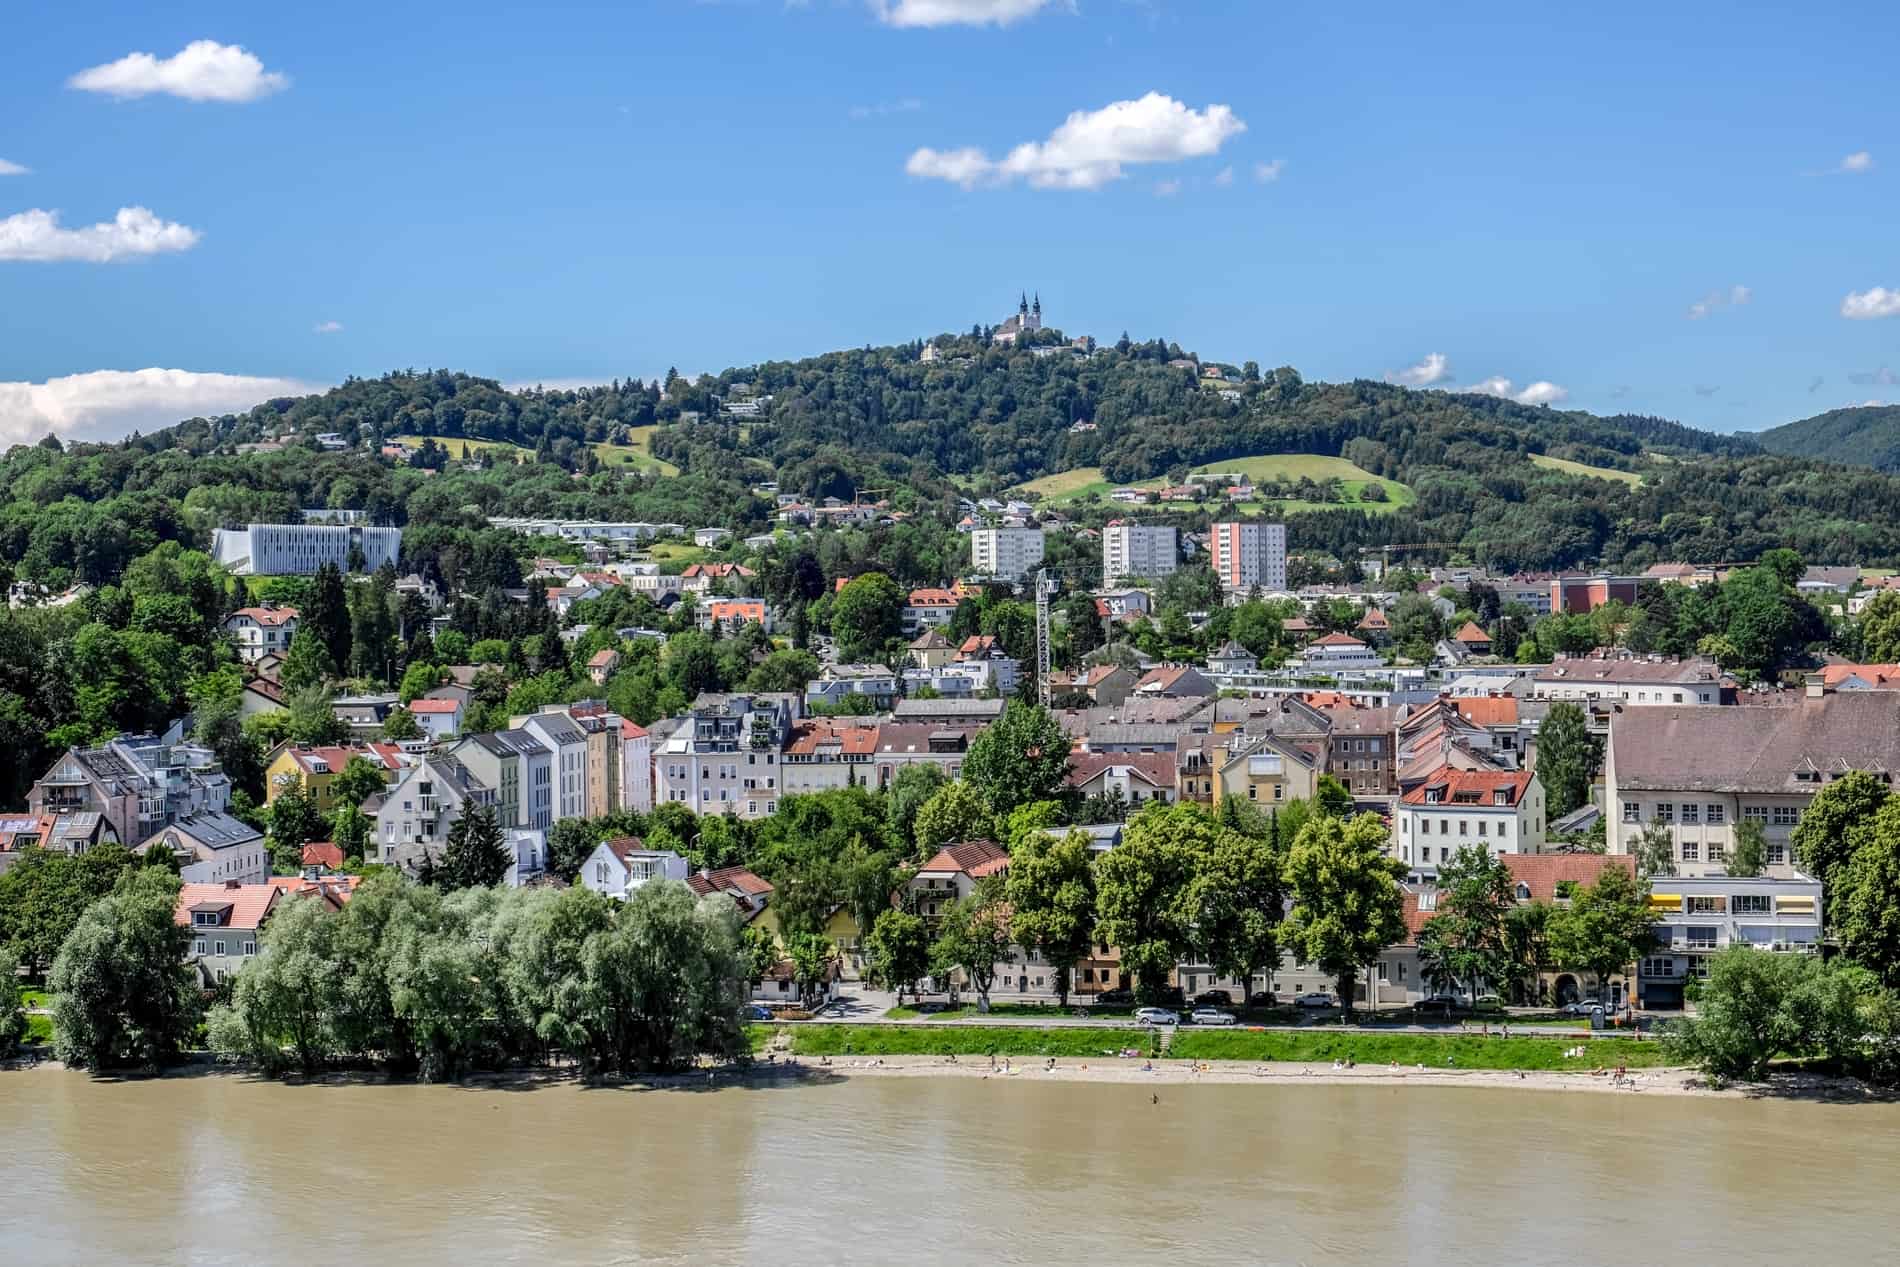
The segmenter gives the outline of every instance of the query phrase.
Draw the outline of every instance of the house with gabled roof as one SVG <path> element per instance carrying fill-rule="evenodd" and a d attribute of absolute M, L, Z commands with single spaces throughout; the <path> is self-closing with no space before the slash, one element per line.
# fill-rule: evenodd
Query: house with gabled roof
<path fill-rule="evenodd" d="M 1540 781 L 1533 772 L 1505 770 L 1463 770 L 1445 765 L 1402 793 L 1395 808 L 1393 826 L 1393 855 L 1408 866 L 1415 880 L 1428 881 L 1463 847 L 1476 846 L 1494 855 L 1542 852 L 1546 830 L 1544 796 Z"/>
<path fill-rule="evenodd" d="M 658 880 L 687 881 L 689 866 L 684 858 L 672 851 L 647 849 L 639 837 L 621 836 L 600 842 L 583 863 L 576 881 L 585 888 L 621 900 L 628 898 L 643 885 Z"/>

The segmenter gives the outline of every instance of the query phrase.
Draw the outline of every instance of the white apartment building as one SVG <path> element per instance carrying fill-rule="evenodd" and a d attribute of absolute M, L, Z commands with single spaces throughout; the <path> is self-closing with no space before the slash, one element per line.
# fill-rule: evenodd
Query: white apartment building
<path fill-rule="evenodd" d="M 1413 882 L 1434 880 L 1441 865 L 1450 862 L 1460 847 L 1477 846 L 1494 855 L 1542 852 L 1546 831 L 1544 793 L 1534 773 L 1518 771 L 1460 770 L 1446 765 L 1403 794 L 1394 809 L 1394 855 L 1411 869 Z"/>
<path fill-rule="evenodd" d="M 1286 561 L 1286 536 L 1284 524 L 1252 521 L 1214 523 L 1210 528 L 1208 546 L 1213 569 L 1227 590 L 1244 594 L 1256 588 L 1270 592 L 1286 590 L 1287 584 Z"/>
<path fill-rule="evenodd" d="M 653 753 L 650 735 L 646 729 L 629 720 L 623 719 L 621 729 L 621 792 L 623 807 L 645 815 L 653 809 Z"/>
<path fill-rule="evenodd" d="M 780 757 L 801 706 L 796 694 L 761 693 L 701 696 L 686 717 L 678 719 L 657 745 L 654 758 L 656 800 L 681 803 L 701 814 L 733 813 L 747 819 L 772 815 L 782 792 Z"/>
<path fill-rule="evenodd" d="M 239 575 L 310 575 L 327 563 L 347 571 L 353 552 L 361 555 L 361 572 L 372 573 L 385 563 L 395 565 L 400 553 L 402 529 L 393 527 L 339 526 L 308 524 L 252 524 L 242 529 L 216 529 L 212 549 L 214 559 Z"/>
<path fill-rule="evenodd" d="M 1649 898 L 1650 910 L 1659 916 L 1653 950 L 1639 962 L 1637 988 L 1642 1007 L 1681 1007 L 1687 982 L 1708 977 L 1708 957 L 1733 945 L 1747 945 L 1767 952 L 1816 953 L 1822 940 L 1823 893 L 1820 882 L 1797 872 L 1779 877 L 1730 877 L 1725 875 L 1655 877 Z"/>
<path fill-rule="evenodd" d="M 1101 532 L 1104 584 L 1109 587 L 1127 578 L 1157 579 L 1171 574 L 1178 566 L 1179 551 L 1177 531 L 1174 527 L 1113 522 Z"/>
<path fill-rule="evenodd" d="M 1613 702 L 1625 705 L 1720 705 L 1725 699 L 1721 672 L 1713 659 L 1702 657 L 1683 659 L 1671 657 L 1560 656 L 1536 675 L 1532 690 L 1534 699 Z"/>
<path fill-rule="evenodd" d="M 555 821 L 588 816 L 586 776 L 586 733 L 563 713 L 549 711 L 510 719 L 512 724 L 535 736 L 553 755 L 553 817 Z"/>
<path fill-rule="evenodd" d="M 1045 534 L 1042 528 L 1011 528 L 983 527 L 971 531 L 972 570 L 979 575 L 1014 581 L 1035 570 L 1043 561 L 1045 550 Z"/>

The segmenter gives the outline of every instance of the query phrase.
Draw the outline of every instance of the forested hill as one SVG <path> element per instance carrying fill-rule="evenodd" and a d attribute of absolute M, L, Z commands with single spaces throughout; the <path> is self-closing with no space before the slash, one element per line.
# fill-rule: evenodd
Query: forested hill
<path fill-rule="evenodd" d="M 1871 467 L 1884 471 L 1900 471 L 1900 406 L 1867 406 L 1838 409 L 1758 433 L 1755 438 L 1764 450 L 1775 453 Z"/>
<path fill-rule="evenodd" d="M 184 504 L 126 503 L 123 522 L 173 515 L 188 540 L 215 522 L 314 504 L 365 507 L 379 519 L 421 527 L 503 513 L 664 519 L 753 529 L 770 518 L 770 502 L 744 495 L 751 482 L 774 477 L 786 491 L 845 498 L 875 489 L 909 511 L 953 511 L 955 492 L 1001 492 L 1040 476 L 1075 471 L 1109 483 L 1179 476 L 1196 465 L 1277 454 L 1343 458 L 1413 494 L 1400 505 L 1314 509 L 1305 498 L 1288 517 L 1297 548 L 1346 553 L 1388 542 L 1427 542 L 1498 568 L 1635 567 L 1670 559 L 1741 561 L 1785 545 L 1812 562 L 1900 564 L 1900 478 L 1763 452 L 1752 438 L 1714 435 L 1653 417 L 1531 407 L 1480 394 L 1412 390 L 1380 382 L 1309 383 L 1294 369 L 1206 362 L 1162 339 L 1075 349 L 1050 329 L 1017 346 L 996 346 L 980 331 L 920 342 L 748 366 L 698 378 L 630 379 L 578 391 L 508 391 L 493 381 L 447 371 L 408 371 L 347 383 L 318 396 L 272 401 L 243 415 L 189 422 L 115 446 L 76 446 L 81 465 L 9 456 L 0 466 L 0 563 L 28 562 L 27 573 L 88 555 L 86 523 L 120 495 L 165 491 Z M 374 460 L 377 445 L 397 434 L 485 440 L 520 446 L 490 460 L 489 470 L 431 482 Z M 310 444 L 319 432 L 342 432 L 352 450 L 313 461 Z M 239 444 L 288 439 L 292 452 L 240 456 Z M 1071 512 L 1102 519 L 1113 508 L 1084 498 Z M 35 545 L 70 520 L 80 525 L 43 550 Z M 678 467 L 681 478 L 656 478 L 654 460 Z M 416 465 L 441 466 L 435 449 Z"/>

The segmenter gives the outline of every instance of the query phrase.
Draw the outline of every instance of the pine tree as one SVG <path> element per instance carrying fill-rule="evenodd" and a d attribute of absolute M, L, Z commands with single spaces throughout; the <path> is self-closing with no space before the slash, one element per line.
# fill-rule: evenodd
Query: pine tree
<path fill-rule="evenodd" d="M 506 846 L 493 809 L 487 806 L 465 810 L 451 828 L 439 869 L 438 880 L 442 887 L 452 889 L 493 886 L 501 881 L 514 861 Z"/>
<path fill-rule="evenodd" d="M 349 609 L 341 574 L 334 564 L 324 563 L 317 571 L 309 598 L 300 613 L 300 630 L 309 629 L 324 646 L 334 671 L 351 663 L 350 655 L 352 644 Z"/>

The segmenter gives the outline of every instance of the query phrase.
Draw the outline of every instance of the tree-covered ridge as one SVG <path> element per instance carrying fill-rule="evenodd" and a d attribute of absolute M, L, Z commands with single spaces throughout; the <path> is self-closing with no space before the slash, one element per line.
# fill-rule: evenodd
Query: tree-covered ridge
<path fill-rule="evenodd" d="M 1764 449 L 1780 454 L 1869 467 L 1884 471 L 1900 471 L 1900 406 L 1865 406 L 1837 409 L 1761 432 L 1756 438 Z"/>

